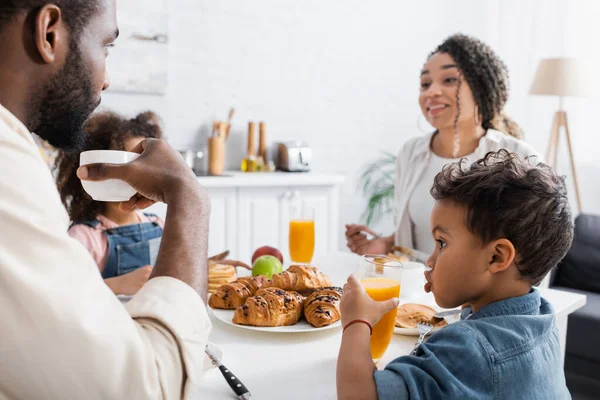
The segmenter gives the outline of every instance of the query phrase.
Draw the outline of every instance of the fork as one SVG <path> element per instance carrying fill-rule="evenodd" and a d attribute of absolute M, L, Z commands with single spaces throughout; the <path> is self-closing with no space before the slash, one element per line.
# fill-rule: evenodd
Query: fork
<path fill-rule="evenodd" d="M 412 356 L 416 355 L 418 347 L 423 343 L 425 337 L 433 328 L 433 326 L 429 324 L 419 322 L 418 324 L 417 322 L 417 328 L 420 336 L 419 337 L 414 348 L 411 352 L 410 355 Z"/>

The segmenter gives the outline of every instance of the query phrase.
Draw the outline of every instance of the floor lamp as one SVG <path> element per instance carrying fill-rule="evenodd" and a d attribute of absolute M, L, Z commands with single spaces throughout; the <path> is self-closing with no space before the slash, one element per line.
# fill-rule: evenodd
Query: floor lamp
<path fill-rule="evenodd" d="M 589 82 L 586 83 L 586 79 L 589 75 L 584 70 L 583 65 L 576 60 L 571 58 L 555 58 L 551 59 L 544 59 L 540 63 L 531 87 L 530 94 L 535 95 L 550 95 L 559 97 L 559 109 L 555 112 L 545 160 L 547 164 L 556 169 L 557 163 L 558 145 L 559 141 L 560 129 L 564 129 L 568 149 L 570 164 L 579 212 L 582 212 L 582 207 L 569 130 L 568 125 L 567 114 L 563 109 L 563 99 L 567 96 L 586 96 Z"/>

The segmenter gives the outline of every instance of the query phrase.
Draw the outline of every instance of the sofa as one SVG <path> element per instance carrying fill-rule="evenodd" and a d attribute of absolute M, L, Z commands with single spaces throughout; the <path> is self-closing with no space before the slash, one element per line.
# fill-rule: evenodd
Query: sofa
<path fill-rule="evenodd" d="M 573 244 L 568 253 L 551 275 L 550 284 L 552 288 L 587 295 L 587 304 L 569 316 L 568 323 L 565 364 L 565 374 L 567 381 L 567 385 L 574 399 L 595 399 L 600 398 L 600 216 L 587 214 L 580 214 L 575 221 L 575 232 Z"/>

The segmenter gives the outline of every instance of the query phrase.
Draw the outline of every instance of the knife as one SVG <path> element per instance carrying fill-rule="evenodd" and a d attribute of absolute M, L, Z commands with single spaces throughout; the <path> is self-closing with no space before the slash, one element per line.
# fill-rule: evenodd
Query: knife
<path fill-rule="evenodd" d="M 251 394 L 242 382 L 227 368 L 221 363 L 219 359 L 214 356 L 207 347 L 205 348 L 205 352 L 212 361 L 213 365 L 217 366 L 223 375 L 225 379 L 231 388 L 236 394 L 240 400 L 251 400 Z"/>

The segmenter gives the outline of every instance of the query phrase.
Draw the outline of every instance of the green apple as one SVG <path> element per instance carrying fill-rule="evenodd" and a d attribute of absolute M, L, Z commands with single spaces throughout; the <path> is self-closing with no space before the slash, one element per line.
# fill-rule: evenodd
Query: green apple
<path fill-rule="evenodd" d="M 282 263 L 277 257 L 270 255 L 265 255 L 257 258 L 253 264 L 252 272 L 252 276 L 262 275 L 266 276 L 270 279 L 274 274 L 279 273 L 283 271 Z"/>

